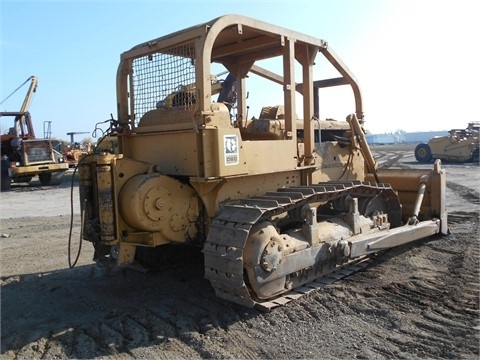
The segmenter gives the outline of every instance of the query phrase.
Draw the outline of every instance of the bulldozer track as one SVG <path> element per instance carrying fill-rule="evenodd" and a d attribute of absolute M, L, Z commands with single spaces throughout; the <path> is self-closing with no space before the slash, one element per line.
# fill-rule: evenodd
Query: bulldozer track
<path fill-rule="evenodd" d="M 205 262 L 205 276 L 211 283 L 217 296 L 244 306 L 256 308 L 263 311 L 268 311 L 319 289 L 364 268 L 368 263 L 369 257 L 355 259 L 338 267 L 332 272 L 319 277 L 311 282 L 287 292 L 273 299 L 262 301 L 252 298 L 249 287 L 244 278 L 243 256 L 246 243 L 253 225 L 262 220 L 269 219 L 275 215 L 298 208 L 313 202 L 325 202 L 349 195 L 353 197 L 373 197 L 379 194 L 383 194 L 387 200 L 398 197 L 389 184 L 356 181 L 352 182 L 332 182 L 320 183 L 316 185 L 285 188 L 279 189 L 275 192 L 269 192 L 264 195 L 243 200 L 239 200 L 224 206 L 213 222 L 203 250 Z"/>
<path fill-rule="evenodd" d="M 270 301 L 262 302 L 257 302 L 254 307 L 262 311 L 267 312 L 276 307 L 282 306 L 292 301 L 297 300 L 304 296 L 320 290 L 329 285 L 365 268 L 371 264 L 374 259 L 371 257 L 363 257 L 338 268 L 333 272 L 327 275 L 321 277 L 300 287 L 294 289 Z"/>

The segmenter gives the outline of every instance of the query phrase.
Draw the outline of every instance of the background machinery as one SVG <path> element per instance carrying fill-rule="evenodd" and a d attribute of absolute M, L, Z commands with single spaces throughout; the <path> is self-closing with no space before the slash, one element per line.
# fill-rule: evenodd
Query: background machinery
<path fill-rule="evenodd" d="M 78 161 L 81 155 L 89 153 L 91 150 L 91 144 L 83 144 L 75 141 L 75 135 L 84 134 L 88 134 L 88 132 L 68 132 L 67 134 L 70 138 L 70 144 L 64 148 L 66 149 L 63 152 L 63 153 L 70 167 L 75 167 L 78 163 Z"/>
<path fill-rule="evenodd" d="M 365 138 L 363 128 L 364 117 L 360 89 L 354 76 L 325 41 L 277 26 L 237 15 L 227 15 L 203 24 L 140 44 L 122 54 L 117 74 L 118 119 L 113 122 L 110 134 L 118 137 L 118 153 L 100 151 L 84 156 L 79 163 L 81 205 L 83 217 L 83 238 L 93 243 L 96 261 L 121 266 L 150 265 L 166 244 L 199 246 L 203 248 L 205 273 L 218 297 L 249 307 L 271 308 L 292 299 L 290 294 L 322 277 L 379 251 L 436 234 L 448 232 L 445 205 L 445 174 L 438 160 L 431 170 L 378 170 Z M 323 91 L 339 85 L 350 87 L 353 95 L 345 105 L 346 121 L 320 120 Z M 266 101 L 267 97 L 279 103 L 261 107 L 258 117 L 249 117 L 248 110 L 252 104 Z M 316 80 L 322 72 L 327 73 L 336 68 L 339 77 Z M 215 74 L 230 74 L 223 80 Z"/>
<path fill-rule="evenodd" d="M 451 162 L 479 162 L 479 158 L 480 138 L 479 134 L 480 130 L 480 122 L 477 121 L 468 123 L 467 129 L 453 129 L 449 131 L 449 135 L 445 136 L 437 136 L 429 140 L 427 144 L 423 143 L 417 145 L 414 152 L 416 160 L 423 163 L 429 163 L 433 160 L 438 159 Z"/>
<path fill-rule="evenodd" d="M 7 117 L 13 119 L 13 127 L 9 128 L 8 132 L 1 135 L 1 190 L 9 190 L 12 182 L 29 182 L 34 176 L 38 175 L 41 184 L 45 186 L 54 185 L 58 185 L 63 181 L 64 173 L 68 168 L 68 164 L 64 163 L 61 154 L 55 152 L 50 139 L 37 139 L 35 135 L 32 120 L 28 109 L 38 82 L 36 76 L 31 76 L 24 84 L 30 81 L 30 85 L 19 112 L 0 112 L 2 123 Z"/>

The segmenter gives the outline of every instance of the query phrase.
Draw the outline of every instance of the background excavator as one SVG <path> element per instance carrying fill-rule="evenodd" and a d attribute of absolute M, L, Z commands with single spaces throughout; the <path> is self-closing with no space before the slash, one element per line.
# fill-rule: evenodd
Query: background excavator
<path fill-rule="evenodd" d="M 0 116 L 3 125 L 6 118 L 13 119 L 13 125 L 6 133 L 1 135 L 1 191 L 9 190 L 12 182 L 29 182 L 34 176 L 38 176 L 41 184 L 45 186 L 60 184 L 63 180 L 65 171 L 68 170 L 68 164 L 64 162 L 63 156 L 54 150 L 50 139 L 36 139 L 32 119 L 28 110 L 34 93 L 37 87 L 37 77 L 31 76 L 18 88 L 14 92 L 30 81 L 30 85 L 19 112 L 0 112 Z"/>

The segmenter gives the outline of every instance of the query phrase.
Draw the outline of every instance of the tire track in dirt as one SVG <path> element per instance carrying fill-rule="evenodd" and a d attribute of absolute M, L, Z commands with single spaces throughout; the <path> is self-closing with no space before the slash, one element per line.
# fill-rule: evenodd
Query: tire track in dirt
<path fill-rule="evenodd" d="M 55 341 L 65 351 L 60 358 L 92 358 L 98 356 L 113 356 L 121 354 L 123 358 L 134 358 L 136 352 L 146 347 L 155 347 L 157 352 L 166 355 L 157 358 L 230 358 L 234 353 L 237 358 L 252 359 L 259 358 L 260 347 L 251 347 L 252 338 L 245 334 L 245 324 L 232 309 L 225 309 L 224 303 L 204 302 L 193 296 L 183 297 L 173 293 L 171 299 L 159 304 L 159 309 L 146 303 L 136 311 L 109 310 L 103 305 L 90 304 L 90 300 L 80 299 L 90 305 L 92 310 L 99 315 L 99 319 L 88 324 L 74 327 L 59 334 L 52 334 L 37 341 L 38 344 L 45 341 Z M 29 344 L 18 352 L 22 358 L 45 357 L 47 348 L 33 344 Z M 133 296 L 127 296 L 130 301 Z M 195 286 L 195 291 L 200 290 Z M 99 296 L 99 302 L 103 297 Z"/>
<path fill-rule="evenodd" d="M 475 323 L 464 328 L 465 318 L 478 317 L 478 306 L 479 272 L 478 260 L 473 265 L 471 259 L 479 259 L 480 253 L 478 241 L 468 245 L 465 253 L 453 254 L 448 272 L 456 278 L 456 282 L 450 285 L 454 288 L 458 283 L 463 286 L 454 300 L 450 297 L 442 296 L 442 291 L 436 288 L 437 282 L 420 281 L 412 282 L 412 288 L 407 291 L 405 298 L 410 299 L 418 295 L 423 295 L 424 299 L 419 301 L 419 306 L 432 297 L 445 299 L 443 306 L 434 310 L 432 314 L 426 313 L 416 324 L 418 328 L 435 333 L 446 329 L 457 329 L 467 334 L 472 334 L 472 328 L 478 329 Z M 454 230 L 463 233 L 468 233 L 479 234 L 478 215 L 470 213 L 449 213 L 449 224 L 462 224 Z M 477 190 L 451 181 L 447 181 L 447 187 L 457 196 L 474 205 L 480 205 L 480 196 Z M 396 152 L 383 152 L 379 155 L 383 162 L 380 168 L 394 167 L 396 162 L 400 160 L 401 156 L 395 157 Z M 469 346 L 473 353 L 478 354 L 478 348 L 474 346 Z M 470 259 L 470 264 L 462 266 L 465 259 Z M 466 269 L 477 269 L 476 273 L 470 273 Z M 478 333 L 473 342 L 478 341 Z M 395 291 L 401 295 L 404 291 Z M 431 348 L 436 349 L 436 342 Z M 447 350 L 445 355 L 451 356 Z M 421 273 L 426 273 L 424 268 Z M 442 277 L 439 272 L 438 277 Z"/>
<path fill-rule="evenodd" d="M 411 168 L 408 166 L 401 162 L 401 160 L 406 156 L 402 153 L 396 152 L 394 152 L 381 151 L 377 153 L 376 159 L 379 164 L 379 169 L 387 169 L 392 167 L 403 168 Z"/>
<path fill-rule="evenodd" d="M 452 236 L 424 240 L 388 251 L 380 255 L 374 264 L 363 271 L 332 285 L 328 286 L 308 300 L 301 303 L 304 311 L 309 314 L 309 318 L 321 319 L 325 322 L 339 323 L 338 329 L 344 334 L 351 349 L 348 353 L 339 350 L 338 357 L 352 357 L 352 350 L 357 358 L 378 358 L 379 354 L 386 358 L 477 358 L 479 353 L 478 345 L 480 338 L 478 330 L 479 306 L 479 264 L 480 248 L 478 238 L 473 234 L 478 234 L 480 229 L 478 218 L 475 213 L 460 213 L 459 218 L 455 212 L 450 215 L 453 220 L 451 226 Z M 457 238 L 457 229 L 463 229 L 467 224 L 471 237 L 465 237 L 463 230 Z M 291 321 L 297 323 L 301 312 L 296 312 Z M 358 338 L 355 334 L 362 334 L 362 338 Z M 335 328 L 331 323 L 329 329 Z"/>
<path fill-rule="evenodd" d="M 473 204 L 479 205 L 480 203 L 480 193 L 474 189 L 449 181 L 447 181 L 447 188 L 451 189 L 456 195 Z"/>
<path fill-rule="evenodd" d="M 377 309 L 390 309 L 382 316 L 392 318 L 395 325 L 388 334 L 388 344 L 396 344 L 397 349 L 390 349 L 398 355 L 406 349 L 414 349 L 418 356 L 437 358 L 459 358 L 464 356 L 465 346 L 471 352 L 471 356 L 478 355 L 478 318 L 479 314 L 478 299 L 479 284 L 478 279 L 478 257 L 480 253 L 478 241 L 473 239 L 454 251 L 449 251 L 449 242 L 457 241 L 454 234 L 445 242 L 430 242 L 424 245 L 429 250 L 417 252 L 415 247 L 411 248 L 414 253 L 408 256 L 411 269 L 406 271 L 412 274 L 409 278 L 373 289 L 367 288 L 372 292 L 369 302 L 361 304 L 357 309 L 361 311 Z M 364 275 L 369 272 L 377 273 L 382 271 L 382 266 L 367 270 Z M 356 298 L 369 298 L 368 294 L 361 292 Z M 437 264 L 447 262 L 447 267 L 443 269 Z M 479 226 L 476 220 L 474 231 L 478 233 Z M 422 276 L 415 275 L 417 269 Z M 397 262 L 398 258 L 388 260 Z M 357 287 L 353 283 L 352 290 Z M 377 347 L 376 352 L 382 351 Z"/>

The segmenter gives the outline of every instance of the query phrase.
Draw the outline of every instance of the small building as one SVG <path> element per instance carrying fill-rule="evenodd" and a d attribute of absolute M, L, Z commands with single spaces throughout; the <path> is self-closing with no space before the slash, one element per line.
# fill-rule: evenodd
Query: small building
<path fill-rule="evenodd" d="M 429 131 L 427 132 L 419 132 L 401 133 L 379 134 L 366 134 L 366 138 L 368 143 L 373 145 L 378 144 L 392 144 L 407 143 L 405 144 L 414 143 L 426 143 L 432 138 L 436 136 L 447 136 L 449 132 L 447 131 Z"/>

